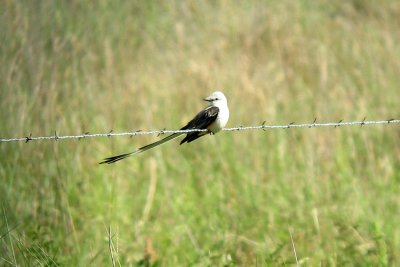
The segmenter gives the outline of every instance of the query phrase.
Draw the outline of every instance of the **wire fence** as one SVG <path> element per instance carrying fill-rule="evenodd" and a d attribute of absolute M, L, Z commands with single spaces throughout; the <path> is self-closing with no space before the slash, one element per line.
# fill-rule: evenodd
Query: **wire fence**
<path fill-rule="evenodd" d="M 25 137 L 9 138 L 1 138 L 0 142 L 17 142 L 21 141 L 28 142 L 36 140 L 49 140 L 78 139 L 101 137 L 129 136 L 132 137 L 142 135 L 157 135 L 177 133 L 204 132 L 208 130 L 204 129 L 171 130 L 170 130 L 162 129 L 164 130 L 156 130 L 144 131 L 140 130 L 129 132 L 114 133 L 112 130 L 107 133 L 93 133 L 87 132 L 77 135 L 71 135 L 59 136 L 55 130 L 54 135 L 46 136 L 34 136 L 30 135 Z M 385 125 L 394 124 L 400 124 L 400 119 L 393 119 L 374 121 L 367 121 L 365 118 L 361 121 L 354 121 L 346 122 L 342 120 L 336 122 L 328 122 L 318 123 L 316 118 L 312 123 L 305 123 L 297 124 L 294 122 L 282 125 L 266 125 L 265 120 L 261 125 L 249 126 L 241 126 L 229 128 L 224 128 L 223 131 L 234 131 L 257 130 L 262 130 L 264 131 L 274 129 L 306 128 L 327 127 L 353 126 L 376 125 L 387 124 Z"/>

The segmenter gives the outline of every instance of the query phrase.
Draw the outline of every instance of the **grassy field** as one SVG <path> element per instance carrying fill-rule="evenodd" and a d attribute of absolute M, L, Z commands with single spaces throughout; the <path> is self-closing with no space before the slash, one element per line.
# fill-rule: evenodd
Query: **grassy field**
<path fill-rule="evenodd" d="M 116 266 L 278 266 L 400 266 L 400 128 L 396 125 L 377 126 L 225 132 L 182 146 L 175 141 L 147 153 L 107 166 L 96 164 L 104 157 L 129 151 L 160 138 L 155 136 L 104 138 L 77 140 L 0 143 L 0 266 L 113 266 L 112 258 Z M 231 110 L 229 126 L 312 122 L 316 116 L 319 122 L 328 121 L 381 120 L 400 117 L 400 2 L 365 0 L 333 1 L 98 1 L 18 1 L 4 0 L 0 9 L 0 137 L 19 137 L 33 135 L 72 134 L 179 128 L 205 105 L 200 99 L 219 88 L 226 94 Z"/>

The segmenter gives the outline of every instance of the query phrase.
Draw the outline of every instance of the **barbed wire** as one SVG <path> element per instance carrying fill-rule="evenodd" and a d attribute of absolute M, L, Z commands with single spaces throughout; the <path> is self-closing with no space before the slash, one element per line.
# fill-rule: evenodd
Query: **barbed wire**
<path fill-rule="evenodd" d="M 77 135 L 72 135 L 58 136 L 56 130 L 52 136 L 34 136 L 30 135 L 25 137 L 13 138 L 1 138 L 0 142 L 16 142 L 21 141 L 28 142 L 36 140 L 54 140 L 56 141 L 66 139 L 79 139 L 101 137 L 128 136 L 132 137 L 142 135 L 151 135 L 155 134 L 158 136 L 164 134 L 180 133 L 201 132 L 208 131 L 204 129 L 170 130 L 162 129 L 164 130 L 155 130 L 145 131 L 139 130 L 131 132 L 113 133 L 113 130 L 107 133 L 91 133 L 87 132 Z M 283 125 L 267 125 L 265 120 L 261 125 L 249 126 L 241 126 L 221 129 L 224 131 L 232 131 L 255 130 L 281 129 L 300 128 L 332 127 L 349 126 L 353 126 L 357 125 L 361 127 L 365 125 L 392 124 L 400 124 L 400 119 L 392 119 L 376 121 L 366 121 L 366 117 L 361 121 L 354 121 L 346 122 L 342 120 L 335 122 L 329 122 L 317 123 L 316 117 L 312 123 L 305 123 L 297 124 L 293 122 Z"/>

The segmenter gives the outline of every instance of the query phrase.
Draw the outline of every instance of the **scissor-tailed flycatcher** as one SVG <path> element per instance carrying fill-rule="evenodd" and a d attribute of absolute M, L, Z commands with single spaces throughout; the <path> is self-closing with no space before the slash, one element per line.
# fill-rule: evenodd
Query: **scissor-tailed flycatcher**
<path fill-rule="evenodd" d="M 180 142 L 180 144 L 192 142 L 198 138 L 205 135 L 209 133 L 215 134 L 221 130 L 226 125 L 229 118 L 229 111 L 226 98 L 224 94 L 220 91 L 216 91 L 206 98 L 204 100 L 210 103 L 208 107 L 201 111 L 189 122 L 185 126 L 181 128 L 181 130 L 196 129 L 206 129 L 209 131 L 195 132 L 191 132 L 187 133 L 185 138 Z M 142 147 L 132 152 L 106 158 L 99 164 L 105 163 L 110 164 L 126 158 L 130 156 L 138 154 L 146 151 L 176 138 L 181 135 L 185 134 L 185 133 L 174 133 L 158 141 Z"/>

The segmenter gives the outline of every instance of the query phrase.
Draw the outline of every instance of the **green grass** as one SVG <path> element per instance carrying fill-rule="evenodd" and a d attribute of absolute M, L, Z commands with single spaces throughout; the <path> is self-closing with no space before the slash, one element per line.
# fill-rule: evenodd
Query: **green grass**
<path fill-rule="evenodd" d="M 0 144 L 0 266 L 112 266 L 111 253 L 117 266 L 296 266 L 295 247 L 298 263 L 307 266 L 400 266 L 400 131 L 397 125 L 376 126 L 234 132 L 224 132 L 181 147 L 174 141 L 155 150 L 110 166 L 97 165 L 102 158 L 134 149 L 158 138 L 149 136 Z M 400 20 L 400 3 L 393 1 L 244 1 L 166 1 L 93 1 L 4 1 L 0 10 L 0 137 L 36 135 L 69 134 L 178 128 L 203 107 L 201 98 L 218 88 L 226 94 L 231 108 L 230 126 L 297 122 L 326 121 L 399 118 Z M 109 226 L 113 246 L 109 246 Z"/>

